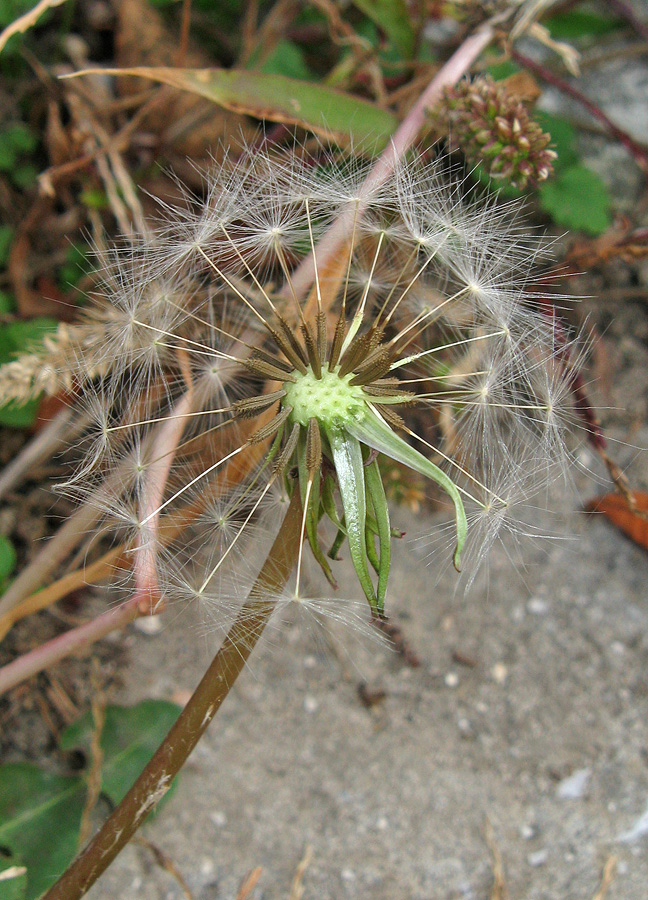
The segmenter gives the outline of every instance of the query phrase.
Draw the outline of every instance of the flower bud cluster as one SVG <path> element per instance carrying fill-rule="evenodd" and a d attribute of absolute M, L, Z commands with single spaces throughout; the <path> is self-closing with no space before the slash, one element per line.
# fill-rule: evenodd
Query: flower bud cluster
<path fill-rule="evenodd" d="M 518 189 L 523 189 L 529 184 L 545 181 L 553 171 L 553 161 L 558 155 L 548 147 L 551 139 L 530 116 L 524 105 L 489 76 L 481 76 L 472 81 L 463 80 L 457 86 L 446 89 L 443 99 L 434 114 L 435 120 L 442 131 L 449 132 L 451 137 L 460 147 L 469 161 L 474 164 L 481 163 L 491 178 L 506 180 Z"/>

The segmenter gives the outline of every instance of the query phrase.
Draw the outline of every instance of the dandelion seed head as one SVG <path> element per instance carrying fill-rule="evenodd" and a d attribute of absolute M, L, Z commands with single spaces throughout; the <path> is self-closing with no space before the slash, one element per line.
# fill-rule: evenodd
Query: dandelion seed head
<path fill-rule="evenodd" d="M 436 483 L 454 504 L 454 565 L 464 545 L 467 564 L 476 569 L 500 535 L 525 536 L 515 511 L 539 497 L 571 465 L 570 436 L 577 418 L 571 386 L 583 354 L 547 314 L 531 271 L 544 253 L 542 243 L 525 231 L 518 207 L 481 198 L 472 183 L 449 169 L 444 160 L 422 158 L 403 161 L 388 182 L 367 187 L 371 163 L 320 148 L 311 156 L 298 146 L 285 152 L 247 147 L 211 167 L 200 197 L 181 192 L 180 203 L 163 205 L 163 219 L 145 240 L 107 255 L 103 286 L 87 316 L 101 328 L 101 339 L 77 345 L 75 367 L 88 427 L 79 448 L 83 457 L 68 489 L 95 498 L 105 519 L 126 535 L 133 553 L 154 560 L 161 594 L 170 600 L 199 602 L 213 619 L 237 610 L 263 562 L 263 555 L 277 534 L 291 494 L 298 490 L 303 507 L 302 538 L 335 593 L 334 557 L 345 540 L 363 593 L 374 616 L 383 614 L 389 566 L 390 520 L 375 455 L 389 456 Z M 305 548 L 301 548 L 294 586 L 272 598 L 275 605 L 316 605 L 302 581 Z M 335 221 L 347 229 L 334 255 L 318 255 Z M 303 288 L 303 270 L 311 260 L 314 283 Z M 325 520 L 333 530 L 331 547 L 325 546 Z"/>

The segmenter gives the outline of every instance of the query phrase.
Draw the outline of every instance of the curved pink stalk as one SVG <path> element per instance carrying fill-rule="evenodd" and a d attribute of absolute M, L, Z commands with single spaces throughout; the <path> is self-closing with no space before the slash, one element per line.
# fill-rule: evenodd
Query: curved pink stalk
<path fill-rule="evenodd" d="M 436 74 L 402 122 L 371 170 L 361 188 L 359 206 L 350 207 L 332 226 L 319 242 L 317 248 L 318 268 L 324 269 L 340 248 L 352 231 L 354 220 L 362 211 L 371 194 L 382 186 L 394 171 L 399 161 L 413 145 L 424 124 L 429 111 L 439 99 L 445 87 L 455 84 L 467 71 L 478 56 L 493 39 L 494 33 L 492 25 L 486 24 L 463 42 L 454 54 Z M 315 279 L 315 272 L 312 253 L 302 261 L 291 277 L 292 288 L 298 298 L 303 297 Z M 289 296 L 289 285 L 284 285 L 281 294 Z"/>
<path fill-rule="evenodd" d="M 123 627 L 141 615 L 139 596 L 136 594 L 125 603 L 108 611 L 84 625 L 78 626 L 19 657 L 0 669 L 0 695 L 32 676 L 69 655 L 90 645 L 113 631 Z"/>
<path fill-rule="evenodd" d="M 171 466 L 193 402 L 193 390 L 190 386 L 173 408 L 170 416 L 161 427 L 153 442 L 151 449 L 153 461 L 147 469 L 143 501 L 140 507 L 142 527 L 135 552 L 135 561 L 133 566 L 135 585 L 135 597 L 138 601 L 141 614 L 153 614 L 159 599 L 159 589 L 156 564 L 160 509 Z"/>

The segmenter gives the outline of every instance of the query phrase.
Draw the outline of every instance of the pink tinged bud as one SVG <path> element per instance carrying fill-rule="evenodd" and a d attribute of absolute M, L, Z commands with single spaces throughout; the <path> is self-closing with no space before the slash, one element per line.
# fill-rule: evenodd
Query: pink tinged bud
<path fill-rule="evenodd" d="M 530 163 L 526 160 L 521 160 L 518 164 L 518 171 L 523 175 L 527 177 L 531 176 L 533 173 L 533 168 Z"/>
<path fill-rule="evenodd" d="M 521 125 L 518 119 L 514 118 L 512 125 L 512 130 L 514 135 L 519 135 L 522 130 Z"/>
<path fill-rule="evenodd" d="M 483 145 L 488 143 L 492 138 L 492 133 L 488 130 L 484 129 L 476 134 L 475 137 L 476 142 Z M 483 149 L 486 150 L 486 148 Z"/>
<path fill-rule="evenodd" d="M 528 152 L 531 148 L 531 144 L 527 137 L 523 135 L 520 135 L 517 141 L 518 148 L 523 151 Z"/>
<path fill-rule="evenodd" d="M 503 117 L 499 116 L 495 118 L 495 123 L 500 134 L 505 138 L 509 138 L 511 134 L 511 128 L 508 122 Z"/>
<path fill-rule="evenodd" d="M 549 160 L 553 160 L 558 158 L 558 153 L 553 150 L 550 149 L 545 151 L 545 155 Z"/>
<path fill-rule="evenodd" d="M 538 181 L 543 181 L 547 179 L 551 171 L 547 168 L 540 168 L 537 172 L 537 177 L 536 175 Z"/>

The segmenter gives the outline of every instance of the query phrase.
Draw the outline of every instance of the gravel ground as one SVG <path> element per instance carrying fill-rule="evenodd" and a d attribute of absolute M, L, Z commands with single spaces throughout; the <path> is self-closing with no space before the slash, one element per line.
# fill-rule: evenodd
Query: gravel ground
<path fill-rule="evenodd" d="M 422 665 L 414 670 L 383 644 L 330 623 L 324 631 L 306 619 L 288 619 L 257 653 L 182 775 L 177 793 L 145 833 L 175 860 L 198 900 L 233 900 L 244 874 L 259 865 L 263 871 L 251 898 L 289 898 L 292 877 L 308 845 L 313 855 L 304 876 L 304 899 L 440 900 L 493 898 L 494 854 L 501 854 L 509 897 L 531 900 L 594 899 L 607 860 L 617 860 L 608 900 L 645 900 L 648 881 L 648 555 L 615 532 L 605 521 L 577 513 L 574 499 L 565 498 L 558 529 L 572 537 L 526 551 L 524 572 L 512 567 L 503 548 L 494 550 L 487 575 L 466 594 L 454 591 L 454 577 L 448 572 L 438 580 L 425 562 L 426 546 L 406 539 L 398 546 L 393 575 L 392 612 L 421 657 Z M 208 663 L 210 649 L 197 621 L 189 614 L 170 619 L 159 635 L 129 634 L 131 660 L 121 701 L 132 702 L 151 696 L 168 698 L 192 687 Z M 181 889 L 142 847 L 129 847 L 89 895 L 92 900 L 181 898 Z M 435 517 L 398 511 L 399 524 L 411 535 L 436 528 Z M 645 453 L 631 468 L 636 485 L 648 484 L 648 467 Z M 368 708 L 359 698 L 359 682 L 386 695 Z M 600 485 L 578 478 L 583 498 L 601 491 Z M 628 460 L 635 454 L 627 447 L 616 454 Z M 648 445 L 646 429 L 634 441 Z"/>

